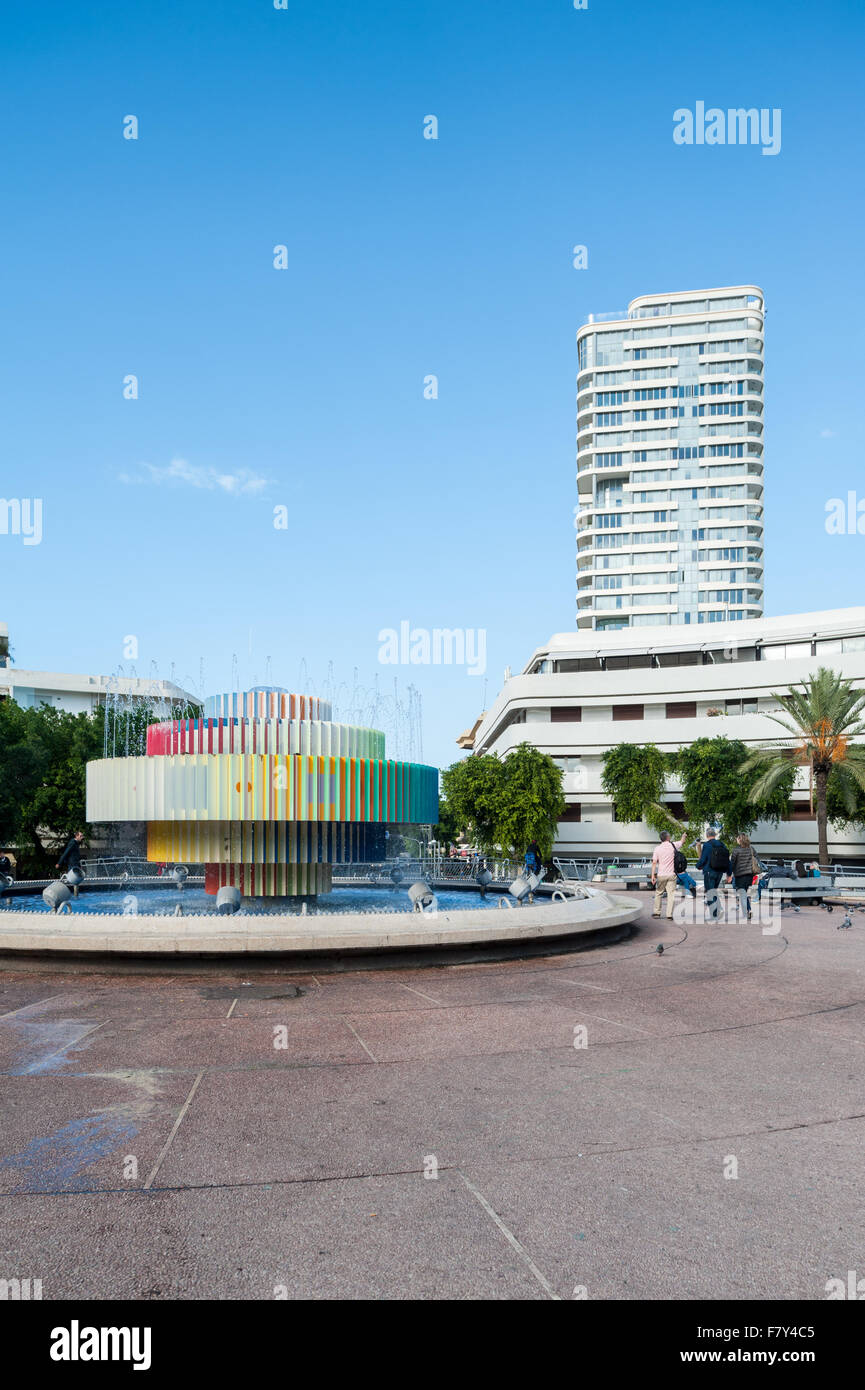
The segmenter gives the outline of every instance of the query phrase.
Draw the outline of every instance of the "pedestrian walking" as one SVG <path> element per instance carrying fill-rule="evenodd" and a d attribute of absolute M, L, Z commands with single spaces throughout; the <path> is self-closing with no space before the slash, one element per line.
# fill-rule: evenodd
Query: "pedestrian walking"
<path fill-rule="evenodd" d="M 540 874 L 542 866 L 542 860 L 539 845 L 535 839 L 529 845 L 525 853 L 524 862 L 525 872 L 532 874 Z"/>
<path fill-rule="evenodd" d="M 748 891 L 759 868 L 748 834 L 741 833 L 737 836 L 736 845 L 729 857 L 730 865 L 728 882 L 732 881 L 737 895 L 740 910 L 744 910 L 749 921 L 752 915 Z"/>
<path fill-rule="evenodd" d="M 687 834 L 687 830 L 679 842 L 674 843 L 667 831 L 660 833 L 659 843 L 653 852 L 651 881 L 655 891 L 652 917 L 660 918 L 662 901 L 665 894 L 667 899 L 667 918 L 672 920 L 677 876 L 675 869 L 675 853 L 683 847 Z"/>
<path fill-rule="evenodd" d="M 64 848 L 56 864 L 56 868 L 63 871 L 81 870 L 81 847 L 84 839 L 82 830 L 77 830 Z"/>
<path fill-rule="evenodd" d="M 730 859 L 729 850 L 713 828 L 708 828 L 702 847 L 700 857 L 696 866 L 697 870 L 703 872 L 705 905 L 708 912 L 715 921 L 721 915 L 722 907 L 718 889 L 725 875 L 729 873 Z"/>

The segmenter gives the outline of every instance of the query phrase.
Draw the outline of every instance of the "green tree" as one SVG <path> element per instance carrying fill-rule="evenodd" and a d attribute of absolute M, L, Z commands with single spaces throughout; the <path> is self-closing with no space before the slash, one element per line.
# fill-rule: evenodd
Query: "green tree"
<path fill-rule="evenodd" d="M 562 773 L 552 759 L 528 743 L 521 743 L 502 760 L 494 755 L 471 756 L 443 771 L 442 785 L 451 825 L 474 841 L 482 851 L 489 853 L 500 848 L 512 853 L 522 853 L 531 840 L 537 840 L 543 858 L 548 859 L 552 850 L 557 824 L 566 807 L 561 785 Z"/>
<path fill-rule="evenodd" d="M 763 818 L 777 823 L 787 812 L 795 775 L 792 766 L 769 787 L 759 787 L 760 772 L 748 766 L 748 748 L 742 741 L 720 736 L 715 738 L 700 738 L 671 755 L 670 764 L 682 782 L 686 817 L 689 821 L 719 825 L 729 843 L 739 834 L 748 832 Z"/>
<path fill-rule="evenodd" d="M 617 820 L 626 823 L 644 821 L 657 831 L 676 829 L 678 824 L 661 802 L 665 791 L 669 760 L 654 744 L 639 745 L 623 742 L 607 750 L 602 757 L 603 767 L 601 781 L 603 790 L 613 800 Z"/>
<path fill-rule="evenodd" d="M 20 804 L 21 825 L 28 830 L 33 842 L 45 852 L 54 855 L 68 835 L 76 829 L 86 829 L 86 763 L 103 755 L 103 739 L 101 710 L 96 716 L 73 714 L 43 706 L 36 712 L 40 717 L 39 735 L 47 754 L 47 766 L 40 786 Z"/>
<path fill-rule="evenodd" d="M 441 797 L 439 803 L 439 820 L 434 829 L 434 837 L 440 845 L 447 846 L 455 844 L 460 834 L 460 827 L 454 814 L 452 806 L 445 797 Z"/>
<path fill-rule="evenodd" d="M 769 716 L 786 731 L 787 737 L 770 747 L 753 751 L 742 763 L 741 770 L 744 775 L 756 775 L 751 785 L 751 794 L 755 799 L 771 795 L 777 786 L 792 783 L 797 767 L 807 767 L 817 824 L 819 863 L 828 866 L 828 829 L 830 806 L 843 809 L 849 819 L 858 816 L 865 787 L 865 747 L 852 741 L 865 737 L 865 692 L 855 689 L 850 680 L 823 666 L 800 689 L 794 687 L 786 693 L 773 693 L 783 713 Z"/>
<path fill-rule="evenodd" d="M 523 853 L 532 840 L 536 840 L 544 861 L 550 860 L 558 823 L 565 811 L 566 803 L 562 788 L 562 772 L 553 759 L 527 742 L 522 742 L 503 761 L 504 794 L 500 813 L 496 822 L 496 838 L 503 848 L 518 854 Z"/>
<path fill-rule="evenodd" d="M 9 847 L 35 843 L 34 837 L 23 822 L 22 807 L 32 802 L 49 770 L 50 754 L 41 735 L 43 722 L 38 710 L 22 708 L 12 700 L 0 701 L 0 843 Z"/>
<path fill-rule="evenodd" d="M 466 835 L 486 852 L 492 851 L 496 842 L 495 831 L 503 794 L 503 763 L 494 754 L 470 756 L 452 765 L 441 773 L 443 798 L 449 809 L 449 823 L 452 830 Z"/>

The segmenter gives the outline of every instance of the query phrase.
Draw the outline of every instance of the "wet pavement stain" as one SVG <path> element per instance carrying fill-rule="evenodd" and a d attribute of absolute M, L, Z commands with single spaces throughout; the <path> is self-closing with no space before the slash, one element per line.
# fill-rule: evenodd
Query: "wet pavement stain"
<path fill-rule="evenodd" d="M 79 1047 L 87 1037 L 101 1027 L 101 1023 L 83 1022 L 72 1020 L 57 1020 L 50 1022 L 35 1022 L 18 1017 L 0 1021 L 0 1027 L 14 1030 L 20 1053 L 11 1066 L 3 1069 L 7 1075 L 40 1075 L 60 1071 L 68 1062 L 67 1051 Z"/>
<path fill-rule="evenodd" d="M 140 1119 L 139 1108 L 135 1103 L 127 1106 L 119 1106 L 70 1122 L 52 1135 L 32 1139 L 21 1152 L 0 1160 L 0 1172 L 18 1176 L 11 1188 L 12 1194 L 32 1191 L 55 1192 L 75 1190 L 91 1184 L 77 1181 L 78 1175 L 97 1161 L 107 1156 L 136 1135 Z"/>

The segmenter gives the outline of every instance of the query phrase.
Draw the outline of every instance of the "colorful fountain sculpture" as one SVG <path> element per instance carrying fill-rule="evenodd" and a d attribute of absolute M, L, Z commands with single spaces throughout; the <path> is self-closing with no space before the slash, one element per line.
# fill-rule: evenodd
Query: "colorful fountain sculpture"
<path fill-rule="evenodd" d="M 249 896 L 310 896 L 331 891 L 333 865 L 385 859 L 386 826 L 433 824 L 438 820 L 438 771 L 434 767 L 386 758 L 384 734 L 376 730 L 333 722 L 329 702 L 272 688 L 257 688 L 247 692 L 222 694 L 206 700 L 202 718 L 153 724 L 147 731 L 147 756 L 101 759 L 87 765 L 87 817 L 90 822 L 147 821 L 147 861 L 204 864 L 206 892 L 213 894 L 229 884 Z"/>

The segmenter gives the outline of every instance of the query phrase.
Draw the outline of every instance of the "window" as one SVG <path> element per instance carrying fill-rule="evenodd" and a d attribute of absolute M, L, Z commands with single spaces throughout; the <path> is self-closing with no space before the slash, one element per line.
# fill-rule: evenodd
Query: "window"
<path fill-rule="evenodd" d="M 666 705 L 666 717 L 669 719 L 682 718 L 696 718 L 696 701 L 687 701 L 685 702 L 668 702 Z"/>
<path fill-rule="evenodd" d="M 607 657 L 605 661 L 605 670 L 610 671 L 644 669 L 652 669 L 652 659 L 650 654 L 639 653 L 630 656 L 614 657 Z"/>
<path fill-rule="evenodd" d="M 613 706 L 613 721 L 618 722 L 640 720 L 644 719 L 644 706 L 641 704 L 621 704 Z"/>
<path fill-rule="evenodd" d="M 748 697 L 740 699 L 728 699 L 726 702 L 726 711 L 727 715 L 756 714 L 758 711 L 758 701 L 756 697 Z"/>
<path fill-rule="evenodd" d="M 563 706 L 551 708 L 551 722 L 555 723 L 576 722 L 581 722 L 581 707 L 577 706 Z M 597 669 L 597 665 L 593 664 L 592 669 Z"/>
<path fill-rule="evenodd" d="M 581 821 L 581 803 L 572 803 L 567 805 L 560 819 L 560 823 L 572 823 Z"/>

